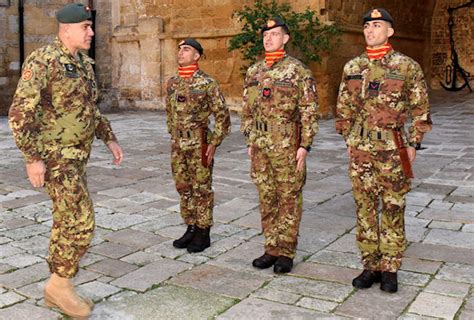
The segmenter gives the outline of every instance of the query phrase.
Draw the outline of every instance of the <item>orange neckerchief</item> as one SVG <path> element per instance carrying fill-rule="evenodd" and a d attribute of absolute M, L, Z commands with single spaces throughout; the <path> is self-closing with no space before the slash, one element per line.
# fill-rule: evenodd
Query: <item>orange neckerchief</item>
<path fill-rule="evenodd" d="M 279 50 L 272 52 L 265 52 L 265 59 L 267 67 L 271 67 L 275 62 L 275 61 L 279 60 L 283 58 L 285 54 L 285 50 L 281 49 L 283 50 Z"/>
<path fill-rule="evenodd" d="M 184 67 L 178 67 L 178 73 L 181 78 L 185 79 L 189 78 L 193 75 L 195 71 L 199 69 L 198 65 L 197 63 Z"/>
<path fill-rule="evenodd" d="M 366 51 L 369 59 L 370 60 L 380 59 L 384 57 L 392 48 L 391 44 L 387 43 L 382 46 L 376 49 L 371 49 L 373 48 L 366 47 Z"/>

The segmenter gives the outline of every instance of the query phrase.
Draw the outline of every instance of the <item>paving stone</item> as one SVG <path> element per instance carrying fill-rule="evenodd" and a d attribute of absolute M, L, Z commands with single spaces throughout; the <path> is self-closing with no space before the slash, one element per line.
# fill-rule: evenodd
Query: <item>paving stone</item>
<path fill-rule="evenodd" d="M 235 300 L 190 288 L 183 288 L 172 286 L 163 286 L 142 294 L 122 298 L 117 300 L 110 300 L 95 306 L 91 320 L 128 319 L 156 319 L 158 317 L 162 319 L 211 319 L 220 314 L 226 310 L 235 303 Z"/>
<path fill-rule="evenodd" d="M 133 195 L 127 196 L 126 199 L 133 202 L 141 204 L 144 204 L 152 202 L 163 199 L 160 195 L 154 193 L 146 192 L 147 191 L 139 193 Z"/>
<path fill-rule="evenodd" d="M 426 292 L 446 295 L 450 296 L 463 298 L 466 297 L 469 292 L 470 286 L 467 284 L 441 280 L 433 279 L 429 284 L 424 290 Z"/>
<path fill-rule="evenodd" d="M 26 298 L 14 292 L 10 291 L 0 295 L 0 308 L 3 308 L 22 301 L 26 299 Z"/>
<path fill-rule="evenodd" d="M 101 191 L 97 192 L 99 195 L 106 195 L 111 197 L 120 199 L 131 195 L 139 193 L 137 190 L 125 187 L 116 187 L 118 188 L 114 188 Z"/>
<path fill-rule="evenodd" d="M 111 233 L 105 236 L 104 239 L 116 243 L 126 245 L 126 246 L 138 249 L 142 249 L 158 244 L 167 240 L 166 238 L 146 232 L 135 230 L 126 229 Z"/>
<path fill-rule="evenodd" d="M 110 276 L 117 278 L 122 276 L 139 268 L 138 266 L 127 263 L 126 262 L 114 259 L 108 259 L 108 258 L 87 266 L 87 270 L 98 272 L 105 275 Z"/>
<path fill-rule="evenodd" d="M 474 311 L 472 310 L 463 310 L 459 315 L 458 319 L 461 320 L 470 320 L 474 319 Z"/>
<path fill-rule="evenodd" d="M 177 258 L 178 261 L 180 261 L 191 264 L 196 265 L 200 265 L 205 263 L 211 259 L 209 257 L 197 254 L 185 254 Z"/>
<path fill-rule="evenodd" d="M 411 272 L 400 270 L 398 273 L 398 279 L 400 283 L 408 285 L 419 286 L 424 286 L 428 283 L 430 279 L 430 275 L 423 274 L 412 272 Z"/>
<path fill-rule="evenodd" d="M 462 223 L 455 222 L 437 221 L 433 221 L 429 224 L 429 228 L 434 229 L 441 229 L 452 230 L 456 231 L 461 229 L 462 225 Z"/>
<path fill-rule="evenodd" d="M 16 268 L 10 265 L 6 264 L 4 264 L 0 263 L 0 274 L 4 274 L 10 272 L 15 269 L 16 269 Z"/>
<path fill-rule="evenodd" d="M 11 230 L 4 232 L 3 236 L 10 238 L 14 240 L 19 240 L 41 234 L 49 233 L 51 229 L 43 225 L 37 224 L 34 225 L 32 225 L 24 227 Z"/>
<path fill-rule="evenodd" d="M 6 237 L 0 236 L 0 245 L 7 243 L 12 241 L 12 239 Z"/>
<path fill-rule="evenodd" d="M 288 304 L 296 304 L 297 301 L 301 299 L 302 295 L 284 291 L 278 290 L 274 288 L 268 288 L 264 287 L 257 290 L 252 293 L 250 297 L 259 298 L 266 300 Z"/>
<path fill-rule="evenodd" d="M 60 314 L 49 309 L 45 308 L 38 307 L 26 302 L 20 303 L 4 309 L 0 309 L 0 319 L 30 320 L 31 320 L 33 315 L 35 320 L 45 320 L 58 319 L 60 316 Z"/>
<path fill-rule="evenodd" d="M 88 270 L 83 269 L 79 269 L 79 271 L 73 279 L 73 282 L 75 286 L 92 281 L 102 277 L 102 274 Z"/>
<path fill-rule="evenodd" d="M 474 255 L 472 255 L 472 250 L 468 249 L 453 247 L 445 245 L 438 245 L 422 243 L 412 243 L 408 248 L 405 253 L 405 257 L 411 257 L 437 261 L 445 261 L 449 262 L 474 265 Z"/>
<path fill-rule="evenodd" d="M 474 224 L 466 224 L 462 227 L 462 231 L 465 232 L 474 233 Z"/>
<path fill-rule="evenodd" d="M 191 265 L 181 262 L 163 258 L 163 259 L 156 261 L 127 274 L 110 283 L 119 287 L 143 292 L 155 285 L 156 285 L 181 272 L 191 267 Z"/>
<path fill-rule="evenodd" d="M 323 314 L 315 311 L 295 306 L 274 302 L 252 297 L 244 300 L 217 317 L 218 320 L 235 319 L 253 319 L 257 314 L 259 320 L 290 319 L 309 320 L 324 316 Z"/>
<path fill-rule="evenodd" d="M 47 281 L 48 280 L 44 280 L 37 282 L 27 285 L 15 290 L 24 296 L 29 298 L 32 299 L 38 300 L 43 298 L 44 296 L 43 290 Z"/>
<path fill-rule="evenodd" d="M 170 280 L 171 283 L 179 286 L 190 287 L 235 298 L 242 299 L 249 295 L 253 291 L 262 286 L 265 281 L 269 279 L 267 276 L 250 274 L 229 269 L 210 265 L 201 265 L 182 273 Z"/>
<path fill-rule="evenodd" d="M 466 265 L 450 263 L 445 263 L 441 268 L 437 275 L 436 274 L 436 279 L 447 280 L 458 282 L 463 282 L 467 283 L 474 284 L 474 269 L 472 265 Z"/>
<path fill-rule="evenodd" d="M 342 302 L 353 290 L 352 286 L 331 282 L 316 280 L 296 278 L 294 277 L 280 277 L 271 281 L 267 286 L 267 288 L 274 288 L 281 291 L 287 291 L 306 296 L 338 302 Z"/>
<path fill-rule="evenodd" d="M 463 300 L 460 298 L 451 297 L 422 292 L 417 297 L 414 302 L 410 306 L 408 311 L 412 313 L 447 319 L 453 319 L 456 313 L 462 305 Z"/>
<path fill-rule="evenodd" d="M 46 263 L 40 263 L 21 269 L 20 269 L 10 273 L 0 275 L 0 284 L 5 287 L 10 288 L 19 288 L 31 283 L 36 282 L 40 280 L 48 278 L 50 275 L 49 269 Z"/>
<path fill-rule="evenodd" d="M 378 286 L 373 286 L 372 288 L 363 290 L 358 290 L 338 307 L 336 308 L 335 313 L 337 315 L 360 318 L 396 318 L 413 300 L 417 293 L 417 288 L 408 286 L 401 285 L 398 292 L 395 294 L 386 293 L 380 290 Z"/>
<path fill-rule="evenodd" d="M 0 223 L 0 227 L 4 227 L 7 229 L 14 229 L 23 227 L 35 224 L 35 221 L 34 221 L 20 217 L 21 218 L 14 218 L 4 221 L 1 225 Z"/>
<path fill-rule="evenodd" d="M 122 244 L 119 244 L 111 242 L 105 242 L 88 249 L 92 253 L 99 254 L 110 258 L 117 259 L 123 257 L 132 253 L 136 251 L 136 249 Z"/>
<path fill-rule="evenodd" d="M 418 217 L 419 218 L 434 220 L 463 223 L 474 223 L 474 217 L 471 212 L 466 212 L 459 210 L 455 210 L 453 207 L 453 210 L 443 210 L 428 208 L 419 214 Z"/>
<path fill-rule="evenodd" d="M 303 297 L 296 305 L 302 307 L 310 309 L 312 309 L 324 312 L 329 312 L 335 309 L 338 305 L 338 304 L 334 302 L 311 298 L 307 297 Z"/>
<path fill-rule="evenodd" d="M 261 217 L 259 211 L 256 209 L 250 211 L 250 213 L 248 213 L 235 220 L 234 219 L 231 223 L 240 227 L 246 228 L 250 228 L 258 230 L 261 230 Z"/>
<path fill-rule="evenodd" d="M 436 273 L 440 267 L 442 263 L 440 262 L 424 260 L 416 258 L 405 257 L 402 259 L 402 263 L 401 270 L 412 271 L 422 273 L 432 274 L 432 275 Z"/>
<path fill-rule="evenodd" d="M 0 245 L 0 247 L 1 257 L 5 257 L 4 258 L 22 253 L 22 250 L 19 249 L 15 247 L 12 244 L 8 243 L 10 244 Z"/>
<path fill-rule="evenodd" d="M 134 265 L 142 266 L 150 263 L 160 259 L 160 256 L 155 254 L 143 252 L 144 251 L 140 251 L 131 254 L 120 259 L 121 260 Z"/>
<path fill-rule="evenodd" d="M 473 310 L 474 312 L 474 296 L 471 297 L 466 300 L 465 308 L 471 310 Z"/>
<path fill-rule="evenodd" d="M 13 266 L 17 268 L 23 268 L 45 260 L 43 259 L 33 255 L 25 254 L 17 254 L 19 255 L 8 256 L 10 257 L 4 259 L 0 259 L 0 263 L 7 264 Z"/>
<path fill-rule="evenodd" d="M 102 260 L 107 259 L 107 258 L 101 255 L 95 254 L 90 252 L 86 252 L 86 253 L 82 258 L 80 262 L 80 266 L 83 267 L 85 267 L 92 264 Z"/>
<path fill-rule="evenodd" d="M 178 213 L 174 213 L 152 219 L 149 219 L 147 222 L 136 225 L 132 227 L 132 229 L 146 232 L 155 233 L 160 233 L 156 231 L 166 227 L 180 225 L 183 223 L 181 218 Z"/>
<path fill-rule="evenodd" d="M 122 213 L 114 213 L 116 214 L 104 215 L 96 215 L 96 222 L 97 226 L 108 229 L 114 230 L 118 230 L 133 226 L 141 223 L 147 221 L 147 219 L 137 214 L 133 215 Z"/>
<path fill-rule="evenodd" d="M 446 230 L 436 229 L 432 229 L 429 233 L 424 241 L 425 243 L 434 244 L 439 244 L 443 245 L 448 244 L 450 246 L 474 250 L 474 238 L 471 234 L 457 231 Z"/>
<path fill-rule="evenodd" d="M 410 225 L 414 226 L 425 227 L 429 225 L 432 220 L 425 219 L 421 219 L 416 217 L 409 216 L 405 216 L 405 225 Z"/>
<path fill-rule="evenodd" d="M 429 230 L 429 229 L 426 228 L 421 226 L 407 225 L 405 227 L 407 240 L 411 242 L 420 242 L 424 240 Z"/>
<path fill-rule="evenodd" d="M 405 314 L 397 318 L 397 320 L 428 320 L 439 319 L 437 318 L 426 316 L 418 315 L 410 313 L 405 313 Z"/>
<path fill-rule="evenodd" d="M 357 269 L 363 268 L 362 267 L 359 256 L 355 254 L 351 253 L 345 253 L 327 250 L 323 250 L 318 252 L 309 258 L 306 262 L 314 262 L 322 264 L 327 264 Z"/>
<path fill-rule="evenodd" d="M 48 254 L 49 242 L 49 238 L 42 235 L 34 236 L 33 237 L 17 241 L 12 242 L 11 245 L 21 249 L 33 255 L 38 256 L 45 258 Z"/>
<path fill-rule="evenodd" d="M 98 301 L 103 299 L 107 297 L 122 291 L 122 289 L 116 287 L 109 284 L 104 283 L 97 281 L 93 281 L 78 286 L 77 291 L 81 296 L 86 297 L 94 301 Z"/>
<path fill-rule="evenodd" d="M 150 253 L 159 255 L 166 258 L 174 259 L 184 254 L 188 251 L 182 249 L 178 249 L 173 247 L 172 242 L 175 240 L 170 240 L 159 244 L 146 249 L 145 250 L 146 253 Z"/>
<path fill-rule="evenodd" d="M 236 198 L 214 208 L 214 216 L 217 222 L 222 222 L 227 223 L 237 219 L 247 214 L 251 210 L 257 207 L 258 204 L 238 198 Z"/>
<path fill-rule="evenodd" d="M 319 280 L 331 281 L 338 282 L 343 284 L 352 285 L 352 279 L 359 275 L 361 271 L 360 270 L 336 266 L 319 264 L 315 263 L 304 262 L 295 266 L 291 272 L 292 275 Z"/>

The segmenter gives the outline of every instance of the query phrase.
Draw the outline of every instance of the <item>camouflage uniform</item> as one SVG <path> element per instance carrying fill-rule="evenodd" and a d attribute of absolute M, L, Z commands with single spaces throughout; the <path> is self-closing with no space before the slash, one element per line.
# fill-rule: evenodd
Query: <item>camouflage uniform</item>
<path fill-rule="evenodd" d="M 295 58 L 285 55 L 281 60 L 277 61 L 269 68 L 263 60 L 250 67 L 245 78 L 241 130 L 246 137 L 248 145 L 252 147 L 252 155 L 251 176 L 259 192 L 262 227 L 265 238 L 265 252 L 273 256 L 285 256 L 293 259 L 297 244 L 297 238 L 302 211 L 302 189 L 305 183 L 306 173 L 306 168 L 297 173 L 296 168 L 296 151 L 300 146 L 309 148 L 318 129 L 317 116 L 317 96 L 315 82 L 310 70 Z"/>
<path fill-rule="evenodd" d="M 10 109 L 9 118 L 11 128 L 17 145 L 28 163 L 43 160 L 46 166 L 45 185 L 53 203 L 53 222 L 51 234 L 48 261 L 51 272 L 65 278 L 71 278 L 77 273 L 79 261 L 87 249 L 93 236 L 94 222 L 94 212 L 87 188 L 85 170 L 95 135 L 106 143 L 116 140 L 108 120 L 102 116 L 96 106 L 98 93 L 91 59 L 84 53 L 78 51 L 78 58 L 73 57 L 57 37 L 54 42 L 33 52 L 25 61 L 22 74 Z"/>
<path fill-rule="evenodd" d="M 213 213 L 214 194 L 212 190 L 212 173 L 213 163 L 206 167 L 201 163 L 201 128 L 208 128 L 210 115 L 214 114 L 215 120 L 214 131 L 207 130 L 207 143 L 219 146 L 225 137 L 230 131 L 230 115 L 223 96 L 216 81 L 200 70 L 197 70 L 190 79 L 183 79 L 175 75 L 167 82 L 167 93 L 166 106 L 168 131 L 171 135 L 171 164 L 177 190 L 180 195 L 180 203 L 181 215 L 186 225 L 196 225 L 203 229 L 213 226 Z"/>
<path fill-rule="evenodd" d="M 390 50 L 383 58 L 370 61 L 365 53 L 345 64 L 336 111 L 336 128 L 351 149 L 349 173 L 352 181 L 353 193 L 357 208 L 357 242 L 362 254 L 362 259 L 365 270 L 395 272 L 400 268 L 402 255 L 406 247 L 404 224 L 405 196 L 410 189 L 410 179 L 406 178 L 402 170 L 399 154 L 393 138 L 393 130 L 402 130 L 408 117 L 412 118 L 411 126 L 408 135 L 404 133 L 404 143 L 413 145 L 421 142 L 424 133 L 431 130 L 431 123 L 427 90 L 422 70 L 414 60 L 394 50 Z M 380 197 L 382 202 L 380 226 L 377 212 Z"/>

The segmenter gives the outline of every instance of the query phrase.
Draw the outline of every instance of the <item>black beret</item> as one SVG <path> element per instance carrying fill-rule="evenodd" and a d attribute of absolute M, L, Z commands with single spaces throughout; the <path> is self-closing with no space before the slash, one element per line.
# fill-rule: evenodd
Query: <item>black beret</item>
<path fill-rule="evenodd" d="M 188 45 L 192 47 L 198 51 L 200 55 L 202 55 L 204 51 L 200 43 L 194 39 L 190 38 L 183 40 L 178 44 L 178 47 L 180 47 L 184 45 Z"/>
<path fill-rule="evenodd" d="M 369 21 L 377 20 L 381 20 L 389 22 L 393 25 L 393 19 L 391 15 L 390 15 L 388 11 L 382 8 L 375 8 L 366 13 L 363 18 L 363 22 L 364 24 Z"/>
<path fill-rule="evenodd" d="M 262 28 L 261 32 L 263 33 L 268 30 L 270 30 L 277 27 L 282 27 L 285 31 L 285 32 L 289 34 L 289 29 L 288 27 L 283 20 L 277 17 L 275 17 L 273 18 L 268 20 L 265 25 L 262 26 Z"/>
<path fill-rule="evenodd" d="M 79 3 L 72 3 L 74 4 L 69 4 L 65 6 L 57 12 L 56 16 L 57 20 L 61 23 L 77 23 L 82 22 L 88 20 L 92 20 L 91 10 L 90 8 Z"/>

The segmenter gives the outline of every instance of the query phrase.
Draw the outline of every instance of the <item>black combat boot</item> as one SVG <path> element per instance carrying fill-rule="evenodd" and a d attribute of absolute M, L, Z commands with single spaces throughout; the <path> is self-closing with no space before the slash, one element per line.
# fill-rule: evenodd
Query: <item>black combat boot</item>
<path fill-rule="evenodd" d="M 195 234 L 191 242 L 192 243 L 189 243 L 187 247 L 187 251 L 191 253 L 197 252 L 201 252 L 207 248 L 210 247 L 210 227 L 204 229 L 199 227 L 195 226 Z"/>
<path fill-rule="evenodd" d="M 285 256 L 279 256 L 276 261 L 274 265 L 274 273 L 287 273 L 291 271 L 293 266 L 293 259 L 290 258 Z"/>
<path fill-rule="evenodd" d="M 380 289 L 386 292 L 393 293 L 397 292 L 398 288 L 397 273 L 395 272 L 382 272 L 381 275 L 381 282 Z"/>
<path fill-rule="evenodd" d="M 265 269 L 271 267 L 276 261 L 278 257 L 265 253 L 265 254 L 253 260 L 252 265 L 257 268 L 261 269 Z"/>
<path fill-rule="evenodd" d="M 174 241 L 173 242 L 173 246 L 177 248 L 186 248 L 192 240 L 195 234 L 195 226 L 193 225 L 188 225 L 186 232 L 184 233 L 182 237 Z"/>
<path fill-rule="evenodd" d="M 359 276 L 353 279 L 352 284 L 355 287 L 361 289 L 369 288 L 371 287 L 373 283 L 377 283 L 381 281 L 381 273 L 380 271 L 376 271 L 364 270 Z"/>

